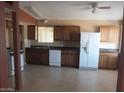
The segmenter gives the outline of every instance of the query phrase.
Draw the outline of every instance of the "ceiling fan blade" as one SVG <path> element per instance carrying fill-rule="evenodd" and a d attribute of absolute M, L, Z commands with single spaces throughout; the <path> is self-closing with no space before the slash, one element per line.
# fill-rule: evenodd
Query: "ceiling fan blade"
<path fill-rule="evenodd" d="M 106 7 L 98 7 L 96 8 L 103 9 L 110 9 L 112 7 L 108 6 L 104 6 Z"/>
<path fill-rule="evenodd" d="M 78 7 L 83 6 L 87 6 L 92 4 L 93 3 L 97 3 L 94 1 L 77 1 L 79 2 L 75 2 L 71 5 L 74 6 L 80 6 Z"/>
<path fill-rule="evenodd" d="M 35 9 L 31 6 L 25 6 L 25 9 L 34 15 L 34 16 L 39 17 L 41 16 L 35 11 Z"/>
<path fill-rule="evenodd" d="M 79 9 L 83 10 L 88 10 L 93 8 L 90 7 L 86 7 L 82 8 Z"/>

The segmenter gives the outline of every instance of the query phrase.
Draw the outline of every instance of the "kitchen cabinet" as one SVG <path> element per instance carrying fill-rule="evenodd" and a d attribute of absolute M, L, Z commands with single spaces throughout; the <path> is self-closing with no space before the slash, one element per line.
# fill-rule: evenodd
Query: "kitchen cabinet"
<path fill-rule="evenodd" d="M 26 48 L 26 63 L 29 64 L 34 64 L 47 65 L 49 64 L 49 50 L 47 49 L 33 48 Z"/>
<path fill-rule="evenodd" d="M 67 66 L 74 67 L 78 67 L 79 65 L 79 51 L 77 50 L 62 50 L 61 53 L 61 66 Z"/>
<path fill-rule="evenodd" d="M 118 53 L 114 52 L 116 53 L 112 52 L 100 52 L 99 64 L 99 68 L 108 69 L 116 69 L 117 68 L 117 64 L 118 60 L 117 61 L 118 57 Z"/>
<path fill-rule="evenodd" d="M 55 26 L 54 29 L 54 40 L 57 41 L 80 41 L 80 27 L 78 26 Z"/>
<path fill-rule="evenodd" d="M 63 32 L 63 39 L 62 37 L 63 41 L 70 41 L 71 40 L 70 36 L 71 32 L 69 28 L 70 27 L 64 27 Z"/>
<path fill-rule="evenodd" d="M 108 55 L 104 53 L 100 53 L 99 62 L 99 68 L 107 68 L 108 59 Z"/>
<path fill-rule="evenodd" d="M 70 39 L 73 41 L 80 41 L 80 27 L 78 26 L 72 26 L 71 28 L 70 26 L 70 31 L 71 31 L 70 35 Z"/>
<path fill-rule="evenodd" d="M 63 35 L 63 28 L 60 26 L 55 26 L 54 29 L 54 40 L 57 41 L 62 41 Z"/>
<path fill-rule="evenodd" d="M 71 33 L 71 40 L 74 41 L 80 41 L 80 32 L 74 31 Z"/>
<path fill-rule="evenodd" d="M 109 40 L 109 34 L 110 30 L 109 32 L 109 26 L 101 26 L 100 29 L 101 38 L 101 42 L 108 42 Z"/>
<path fill-rule="evenodd" d="M 26 37 L 30 40 L 35 40 L 35 25 L 28 25 L 27 30 L 28 37 Z"/>
<path fill-rule="evenodd" d="M 119 41 L 120 27 L 118 26 L 100 26 L 101 42 L 118 42 Z"/>

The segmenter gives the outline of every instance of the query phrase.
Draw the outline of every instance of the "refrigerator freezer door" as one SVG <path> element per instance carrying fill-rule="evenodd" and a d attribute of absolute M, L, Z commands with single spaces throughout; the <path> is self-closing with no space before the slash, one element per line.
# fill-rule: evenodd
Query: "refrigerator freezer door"
<path fill-rule="evenodd" d="M 87 67 L 88 63 L 88 48 L 89 36 L 89 32 L 81 32 L 80 46 L 80 53 L 79 66 L 80 68 Z"/>
<path fill-rule="evenodd" d="M 80 50 L 83 52 L 82 50 L 86 50 L 87 52 L 87 46 L 89 38 L 89 32 L 83 32 L 81 33 L 80 46 Z"/>
<path fill-rule="evenodd" d="M 88 57 L 88 67 L 94 68 L 98 68 L 99 52 L 100 40 L 100 33 L 90 33 L 89 41 L 89 45 L 88 50 L 89 50 Z"/>

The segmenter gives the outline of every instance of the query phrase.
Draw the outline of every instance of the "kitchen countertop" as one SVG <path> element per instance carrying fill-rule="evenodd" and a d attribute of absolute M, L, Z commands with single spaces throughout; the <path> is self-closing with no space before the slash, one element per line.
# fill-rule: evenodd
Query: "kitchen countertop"
<path fill-rule="evenodd" d="M 81 47 L 77 46 L 43 46 L 35 45 L 31 45 L 30 49 L 31 48 L 35 48 L 48 49 L 52 49 L 50 50 L 54 49 L 59 50 L 60 49 L 64 49 L 62 48 L 67 49 L 79 49 Z"/>
<path fill-rule="evenodd" d="M 60 46 L 62 45 L 58 46 L 53 46 L 55 45 L 51 46 L 47 46 L 37 45 L 31 45 L 30 49 L 31 48 L 35 48 L 46 49 L 50 49 L 53 50 L 51 49 L 55 50 L 53 49 L 58 50 L 65 48 L 63 49 L 78 49 L 79 51 L 80 47 L 81 46 Z M 119 49 L 100 49 L 100 52 L 108 52 L 115 53 L 119 53 Z"/>
<path fill-rule="evenodd" d="M 119 49 L 100 49 L 100 52 L 110 52 L 115 53 L 119 53 Z"/>

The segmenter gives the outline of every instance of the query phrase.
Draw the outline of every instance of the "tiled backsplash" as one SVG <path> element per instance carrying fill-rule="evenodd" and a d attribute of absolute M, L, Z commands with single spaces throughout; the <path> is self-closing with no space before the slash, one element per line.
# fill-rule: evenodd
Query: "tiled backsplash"
<path fill-rule="evenodd" d="M 59 46 L 63 47 L 61 46 L 71 47 L 69 46 L 74 47 L 80 47 L 80 42 L 68 41 L 55 41 L 52 43 L 50 42 L 49 44 L 48 42 L 46 43 L 44 42 L 40 43 L 36 40 L 25 40 L 25 47 L 30 47 L 32 45 L 45 46 Z M 118 49 L 118 47 L 115 43 L 107 42 L 109 43 L 105 42 L 101 42 L 100 45 L 100 49 Z"/>

